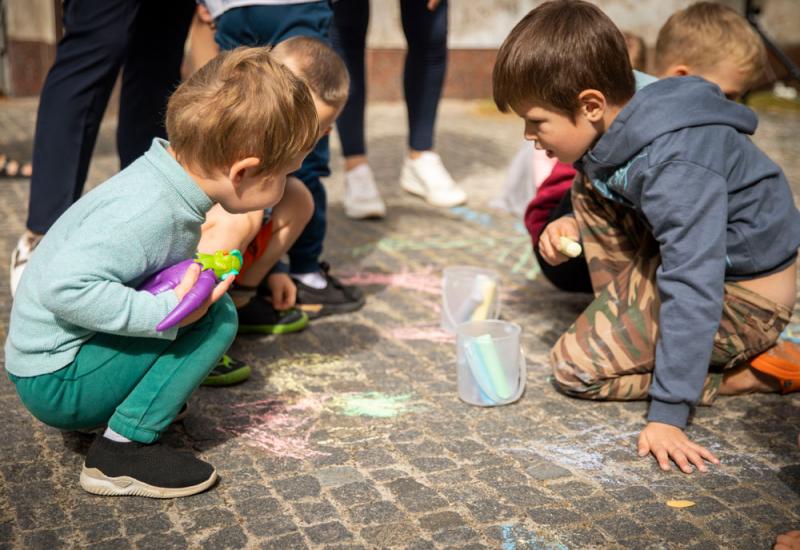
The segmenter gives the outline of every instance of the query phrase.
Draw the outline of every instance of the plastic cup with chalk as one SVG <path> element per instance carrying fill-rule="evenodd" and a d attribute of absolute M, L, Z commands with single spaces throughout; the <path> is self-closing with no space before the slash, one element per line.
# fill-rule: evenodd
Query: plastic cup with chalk
<path fill-rule="evenodd" d="M 525 359 L 519 345 L 521 329 L 516 324 L 498 320 L 468 321 L 457 326 L 457 373 L 459 398 L 467 403 L 479 406 L 495 406 L 509 404 L 518 400 L 524 391 L 526 375 Z"/>
<path fill-rule="evenodd" d="M 452 266 L 444 269 L 442 284 L 442 302 L 441 325 L 443 329 L 454 332 L 458 324 L 471 320 L 484 319 L 497 319 L 500 313 L 499 286 L 499 274 L 494 270 L 469 266 Z"/>

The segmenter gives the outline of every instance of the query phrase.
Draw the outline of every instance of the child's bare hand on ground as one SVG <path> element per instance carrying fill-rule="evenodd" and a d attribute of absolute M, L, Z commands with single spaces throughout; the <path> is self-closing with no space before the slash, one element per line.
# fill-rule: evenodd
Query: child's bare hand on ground
<path fill-rule="evenodd" d="M 562 216 L 547 225 L 541 234 L 539 240 L 539 251 L 545 261 L 549 264 L 555 266 L 571 259 L 560 250 L 560 237 L 566 237 L 576 242 L 580 240 L 580 235 L 577 222 L 573 216 Z"/>
<path fill-rule="evenodd" d="M 288 274 L 284 273 L 273 273 L 267 277 L 267 283 L 271 292 L 273 306 L 276 310 L 281 311 L 291 308 L 295 305 L 296 297 L 296 287 Z"/>
<path fill-rule="evenodd" d="M 202 318 L 206 313 L 211 305 L 221 298 L 228 290 L 236 277 L 230 276 L 225 279 L 216 285 L 211 294 L 202 304 L 183 319 L 178 325 L 178 327 L 184 327 Z M 192 263 L 184 275 L 179 285 L 175 287 L 174 291 L 177 296 L 179 301 L 185 296 L 198 280 L 201 271 L 200 265 L 196 263 Z"/>
<path fill-rule="evenodd" d="M 701 472 L 707 472 L 706 461 L 715 464 L 721 463 L 709 450 L 691 441 L 682 429 L 672 425 L 656 422 L 649 422 L 640 435 L 638 441 L 638 454 L 643 457 L 649 454 L 653 454 L 662 470 L 666 471 L 670 469 L 670 460 L 674 461 L 683 472 L 688 474 L 693 472 L 692 464 Z"/>
<path fill-rule="evenodd" d="M 773 548 L 775 550 L 800 550 L 800 530 L 793 530 L 782 534 L 777 537 L 776 542 Z"/>

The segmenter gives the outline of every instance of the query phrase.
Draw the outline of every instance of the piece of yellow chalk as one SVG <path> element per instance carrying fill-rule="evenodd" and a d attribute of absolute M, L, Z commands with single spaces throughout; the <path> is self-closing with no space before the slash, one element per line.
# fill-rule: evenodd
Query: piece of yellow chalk
<path fill-rule="evenodd" d="M 695 502 L 687 500 L 668 500 L 666 504 L 671 507 L 676 508 L 684 508 L 694 506 Z"/>
<path fill-rule="evenodd" d="M 558 250 L 563 254 L 571 258 L 575 258 L 581 255 L 582 251 L 581 245 L 577 242 L 565 236 L 561 236 L 559 239 L 559 243 Z"/>
<path fill-rule="evenodd" d="M 490 308 L 494 304 L 497 287 L 496 283 L 487 277 L 481 277 L 484 279 L 481 284 L 481 289 L 483 298 L 481 303 L 474 311 L 469 320 L 483 320 L 489 318 Z"/>

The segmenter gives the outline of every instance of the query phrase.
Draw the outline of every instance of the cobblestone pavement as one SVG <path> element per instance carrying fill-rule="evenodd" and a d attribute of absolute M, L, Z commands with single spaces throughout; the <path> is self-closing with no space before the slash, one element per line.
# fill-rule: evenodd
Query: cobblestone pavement
<path fill-rule="evenodd" d="M 520 223 L 486 206 L 502 185 L 505 167 L 519 144 L 521 127 L 517 119 L 491 114 L 484 103 L 443 102 L 437 143 L 451 172 L 471 193 L 470 207 L 436 211 L 397 189 L 405 137 L 405 112 L 400 104 L 373 105 L 367 116 L 373 166 L 391 210 L 385 222 L 353 222 L 343 216 L 340 160 L 328 182 L 331 196 L 329 237 L 325 256 L 346 281 L 364 286 L 369 304 L 359 313 L 316 321 L 296 336 L 238 338 L 231 352 L 256 367 L 251 380 L 232 389 L 201 388 L 191 400 L 189 418 L 166 431 L 167 443 L 196 450 L 217 467 L 222 481 L 212 490 L 191 498 L 166 501 L 91 496 L 79 489 L 78 475 L 89 438 L 45 427 L 25 412 L 7 378 L 0 379 L 0 547 L 215 548 L 504 548 L 768 548 L 777 533 L 800 526 L 800 451 L 797 446 L 799 397 L 757 396 L 720 400 L 716 406 L 699 410 L 688 434 L 720 456 L 723 464 L 706 474 L 662 473 L 651 459 L 636 458 L 635 441 L 646 411 L 646 403 L 591 403 L 563 397 L 548 382 L 547 350 L 587 303 L 586 298 L 558 292 L 539 277 Z M 441 269 L 456 264 L 487 266 L 502 271 L 503 317 L 523 325 L 523 346 L 528 362 L 527 390 L 522 400 L 511 406 L 486 409 L 468 406 L 457 399 L 454 341 L 438 329 Z M 797 191 L 800 180 L 800 116 L 764 113 L 756 141 L 784 166 Z M 21 156 L 29 152 L 36 102 L 15 100 L 0 103 L 0 144 Z M 23 180 L 0 182 L 0 258 L 6 258 L 24 225 L 27 185 Z M 113 119 L 104 124 L 89 176 L 94 185 L 116 170 Z M 5 338 L 10 303 L 6 277 L 0 278 L 0 335 Z M 669 499 L 688 499 L 696 505 L 681 510 L 666 506 Z"/>

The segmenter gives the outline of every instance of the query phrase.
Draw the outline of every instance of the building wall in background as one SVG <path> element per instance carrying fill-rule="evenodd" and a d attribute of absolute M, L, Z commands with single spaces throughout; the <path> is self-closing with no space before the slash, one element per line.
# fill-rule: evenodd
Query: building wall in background
<path fill-rule="evenodd" d="M 60 3 L 56 0 L 1 0 L 5 12 L 6 64 L 4 68 L 6 93 L 16 96 L 35 95 L 41 88 L 47 71 L 54 60 L 55 48 L 59 26 L 56 19 L 56 12 Z"/>

